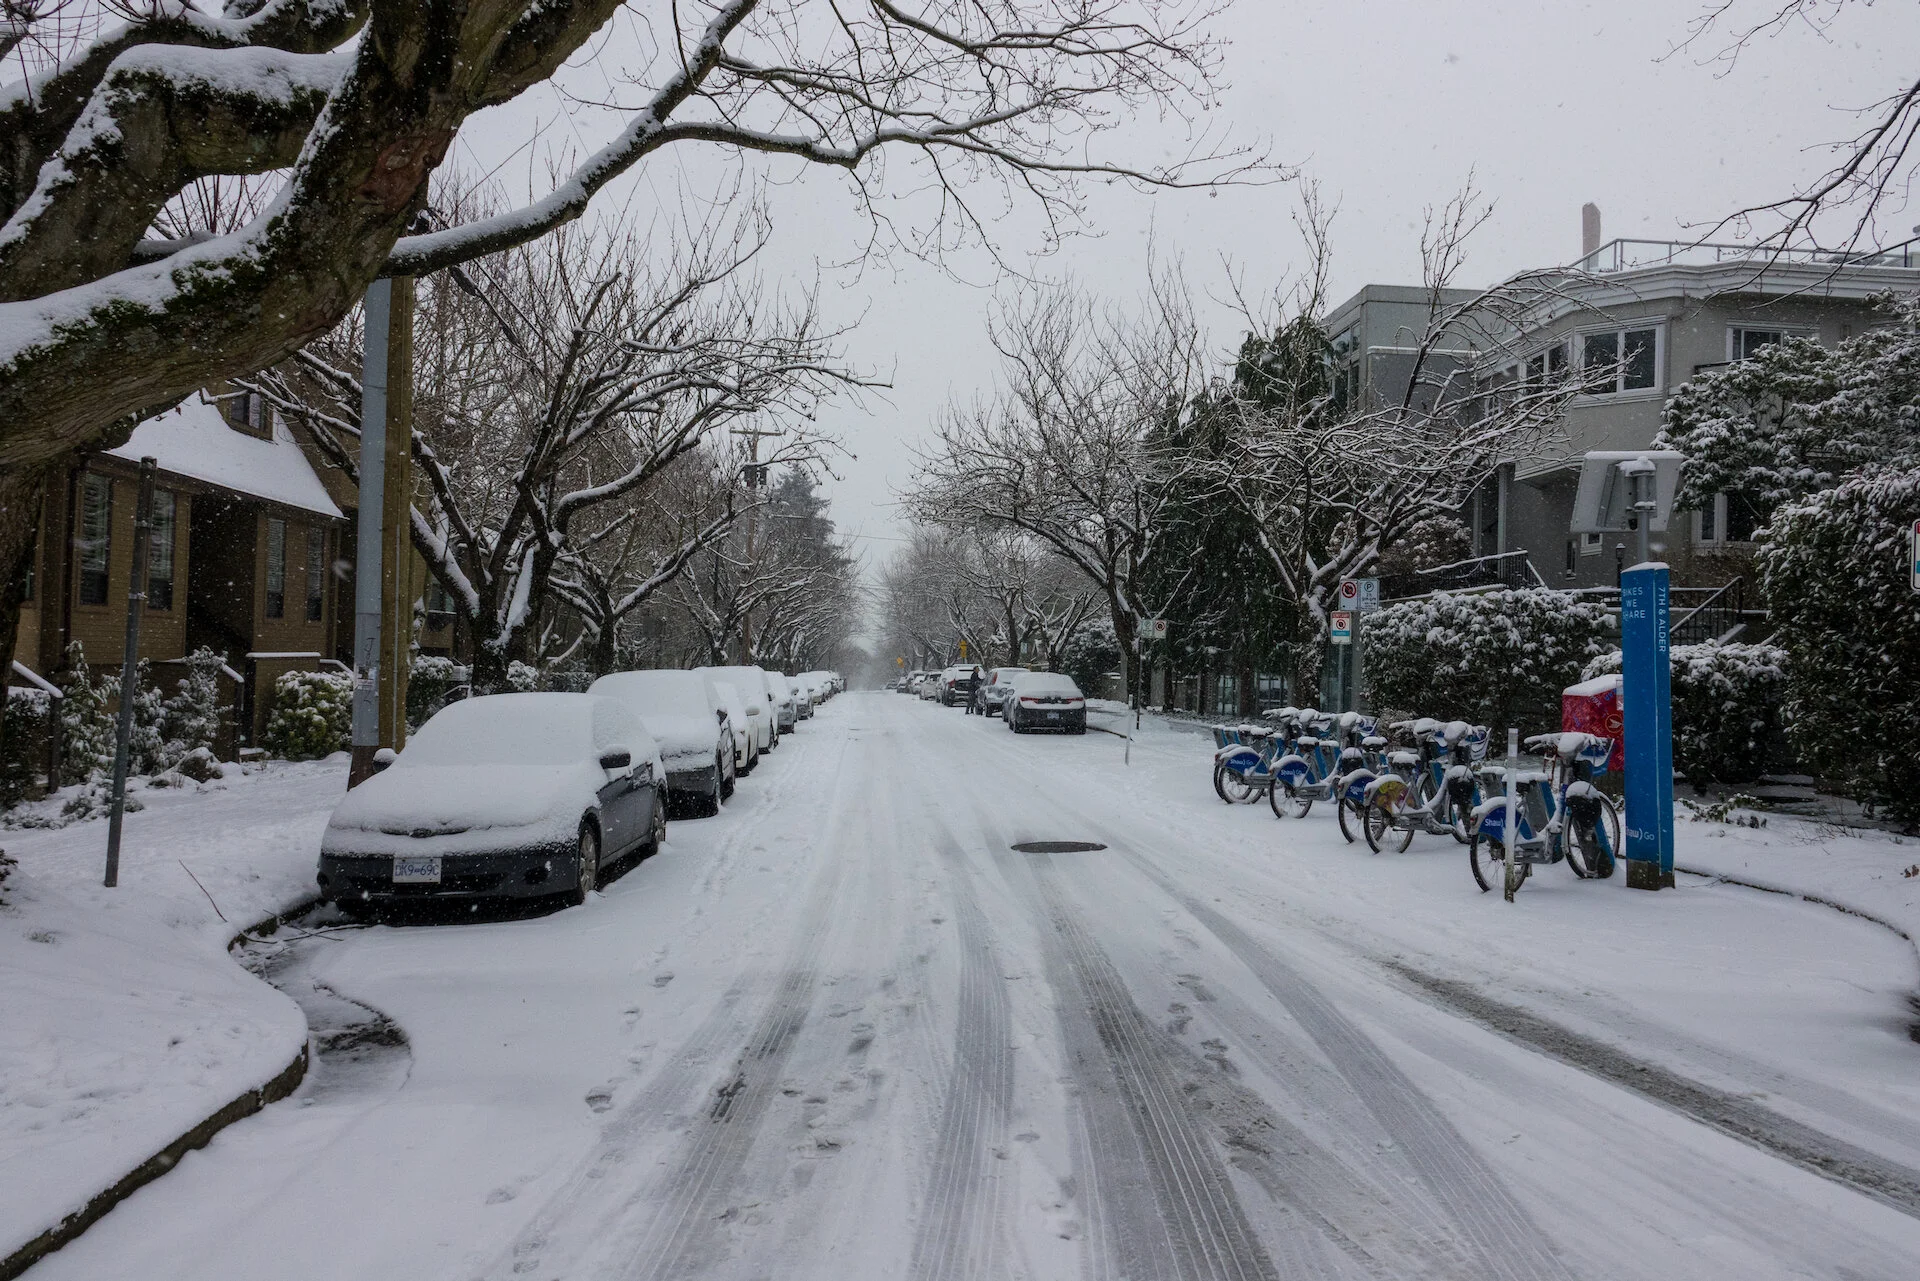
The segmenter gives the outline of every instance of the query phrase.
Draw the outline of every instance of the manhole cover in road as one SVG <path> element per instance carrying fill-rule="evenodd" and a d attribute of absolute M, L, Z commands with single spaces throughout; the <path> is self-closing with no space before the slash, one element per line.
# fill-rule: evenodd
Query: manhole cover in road
<path fill-rule="evenodd" d="M 1107 848 L 1104 844 L 1084 841 L 1041 840 L 1017 843 L 1011 846 L 1012 850 L 1023 853 L 1044 854 L 1100 851 Z"/>

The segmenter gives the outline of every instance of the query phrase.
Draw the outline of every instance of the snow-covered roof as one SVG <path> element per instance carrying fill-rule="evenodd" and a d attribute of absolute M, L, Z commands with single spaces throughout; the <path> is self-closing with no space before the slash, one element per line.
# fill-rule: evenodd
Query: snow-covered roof
<path fill-rule="evenodd" d="M 232 429 L 215 406 L 197 393 L 176 409 L 140 424 L 124 446 L 108 451 L 111 457 L 137 463 L 143 456 L 154 456 L 160 470 L 225 488 L 285 506 L 337 518 L 343 516 L 286 426 L 276 420 L 270 441 Z"/>

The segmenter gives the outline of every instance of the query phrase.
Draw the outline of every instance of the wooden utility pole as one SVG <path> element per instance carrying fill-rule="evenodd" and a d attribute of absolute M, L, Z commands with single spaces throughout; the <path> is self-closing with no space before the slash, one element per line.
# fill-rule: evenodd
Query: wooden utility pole
<path fill-rule="evenodd" d="M 128 604 L 121 673 L 107 853 L 103 885 L 113 889 L 117 884 L 126 783 L 138 685 L 139 640 L 146 595 L 156 459 L 149 455 L 140 461 L 132 560 L 129 573 Z"/>

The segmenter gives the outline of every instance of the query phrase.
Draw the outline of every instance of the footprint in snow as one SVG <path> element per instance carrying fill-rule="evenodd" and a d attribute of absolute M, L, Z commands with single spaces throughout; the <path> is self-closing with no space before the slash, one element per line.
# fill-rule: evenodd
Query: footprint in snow
<path fill-rule="evenodd" d="M 585 1101 L 591 1110 L 596 1113 L 602 1113 L 610 1109 L 613 1103 L 612 1095 L 610 1090 L 603 1088 L 588 1093 L 585 1097 Z"/>
<path fill-rule="evenodd" d="M 657 988 L 663 988 L 669 984 L 675 976 L 672 972 L 662 972 L 653 977 L 653 985 Z"/>

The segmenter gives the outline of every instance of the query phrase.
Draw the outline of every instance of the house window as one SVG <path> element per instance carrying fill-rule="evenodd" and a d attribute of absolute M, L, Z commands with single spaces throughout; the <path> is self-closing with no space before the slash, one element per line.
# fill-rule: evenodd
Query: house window
<path fill-rule="evenodd" d="M 1603 550 L 1604 540 L 1602 534 L 1595 532 L 1582 533 L 1580 541 L 1580 551 L 1582 555 L 1597 555 Z"/>
<path fill-rule="evenodd" d="M 1751 359 L 1766 347 L 1778 344 L 1792 337 L 1813 337 L 1812 332 L 1777 328 L 1752 328 L 1736 326 L 1729 329 L 1728 359 L 1731 364 Z"/>
<path fill-rule="evenodd" d="M 1637 328 L 1582 335 L 1583 367 L 1586 377 L 1585 391 L 1592 396 L 1655 388 L 1658 384 L 1658 330 L 1651 328 Z"/>
<path fill-rule="evenodd" d="M 82 481 L 79 536 L 76 541 L 79 598 L 82 605 L 106 605 L 108 596 L 108 574 L 112 513 L 112 482 L 109 477 L 86 473 Z"/>
<path fill-rule="evenodd" d="M 318 524 L 307 527 L 306 588 L 305 619 L 310 622 L 321 621 L 323 614 L 324 558 L 325 531 Z"/>
<path fill-rule="evenodd" d="M 272 619 L 284 618 L 285 609 L 286 563 L 286 521 L 270 517 L 267 522 L 267 551 L 265 617 Z"/>
<path fill-rule="evenodd" d="M 222 416 L 229 425 L 235 429 L 263 439 L 271 439 L 271 410 L 258 394 L 245 391 L 229 390 L 220 394 L 218 402 Z"/>
<path fill-rule="evenodd" d="M 1707 546 L 1718 546 L 1730 543 L 1748 543 L 1753 541 L 1756 532 L 1762 522 L 1757 509 L 1745 495 L 1716 494 L 1709 504 L 1695 513 L 1696 543 Z"/>
<path fill-rule="evenodd" d="M 153 495 L 153 503 L 149 545 L 146 609 L 166 612 L 172 608 L 174 592 L 176 520 L 176 496 L 172 491 L 156 490 Z"/>
<path fill-rule="evenodd" d="M 1537 390 L 1544 389 L 1558 382 L 1565 374 L 1568 363 L 1568 351 L 1566 343 L 1560 343 L 1533 355 L 1526 363 L 1526 380 L 1530 388 Z"/>

